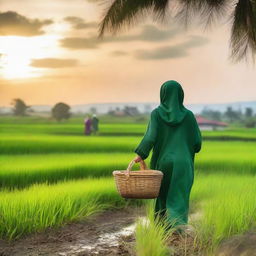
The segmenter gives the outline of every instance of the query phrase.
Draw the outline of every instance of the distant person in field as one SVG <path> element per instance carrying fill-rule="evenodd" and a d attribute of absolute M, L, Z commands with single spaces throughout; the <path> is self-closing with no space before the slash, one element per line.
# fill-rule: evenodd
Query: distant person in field
<path fill-rule="evenodd" d="M 95 136 L 98 132 L 99 128 L 99 120 L 96 115 L 97 114 L 93 114 L 92 123 L 92 131 Z"/>
<path fill-rule="evenodd" d="M 170 228 L 175 228 L 177 233 L 184 233 L 183 225 L 187 224 L 188 218 L 190 192 L 194 181 L 194 154 L 199 152 L 201 148 L 201 134 L 196 120 L 193 113 L 183 106 L 184 93 L 182 87 L 178 82 L 172 80 L 166 82 L 161 86 L 160 93 L 160 105 L 152 111 L 147 130 L 141 142 L 135 150 L 137 154 L 134 160 L 136 162 L 141 162 L 149 156 L 151 149 L 153 149 L 153 152 L 149 168 L 162 171 L 164 175 L 162 181 L 159 195 L 155 202 L 155 216 L 164 217 Z"/>
<path fill-rule="evenodd" d="M 92 121 L 89 115 L 88 114 L 87 118 L 84 119 L 84 134 L 88 136 L 89 135 L 91 135 L 92 129 Z"/>

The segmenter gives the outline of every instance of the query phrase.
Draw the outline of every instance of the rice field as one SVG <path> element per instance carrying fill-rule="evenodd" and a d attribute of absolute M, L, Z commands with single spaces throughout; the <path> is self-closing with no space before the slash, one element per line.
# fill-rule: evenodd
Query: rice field
<path fill-rule="evenodd" d="M 26 154 L 17 154 L 17 150 L 14 154 L 4 154 L 0 155 L 0 161 L 1 165 L 0 174 L 0 184 L 2 188 L 22 188 L 35 183 L 42 183 L 46 182 L 50 184 L 65 180 L 86 178 L 87 177 L 94 177 L 111 176 L 113 170 L 125 170 L 129 162 L 134 156 L 132 150 L 136 145 L 135 140 L 133 146 L 130 145 L 131 141 L 128 142 L 127 147 L 123 144 L 122 153 L 116 152 L 113 149 L 111 154 L 107 143 L 105 152 L 95 153 L 97 150 L 92 147 L 89 149 L 94 152 L 86 153 L 76 153 L 76 148 L 73 153 L 58 152 L 56 143 L 56 149 L 55 153 L 40 154 L 33 151 L 33 147 L 40 143 L 26 145 L 31 146 L 28 151 L 34 153 Z M 256 174 L 256 148 L 254 142 L 222 142 L 221 147 L 219 142 L 206 141 L 203 146 L 201 153 L 196 157 L 195 170 L 200 174 L 222 173 L 229 174 Z M 90 141 L 95 140 L 94 144 L 96 145 L 96 138 L 100 148 L 100 142 L 99 137 L 95 138 L 88 138 Z M 123 138 L 120 138 L 120 141 L 124 142 Z M 59 147 L 60 152 L 63 147 Z"/>
<path fill-rule="evenodd" d="M 92 137 L 65 136 L 49 135 L 42 134 L 38 135 L 32 134 L 34 135 L 14 135 L 6 134 L 1 138 L 0 145 L 0 154 L 34 154 L 45 153 L 45 154 L 57 152 L 65 153 L 72 152 L 78 153 L 101 152 L 132 152 L 135 146 L 139 141 L 139 137 L 102 137 L 98 136 Z"/>
<path fill-rule="evenodd" d="M 13 135 L 14 134 L 23 134 L 27 135 L 36 134 L 36 135 L 41 134 L 56 135 L 83 136 L 83 117 L 74 117 L 67 121 L 60 123 L 48 118 L 36 117 L 29 117 L 16 118 L 18 117 L 0 117 L 0 133 Z M 121 118 L 115 117 L 100 117 L 100 131 L 99 135 L 104 136 L 142 136 L 146 129 L 148 117 L 142 116 L 141 118 L 135 119 L 132 117 L 125 117 Z M 226 130 L 206 131 L 201 132 L 205 140 L 228 140 L 256 141 L 256 128 L 248 129 L 241 128 L 235 127 L 230 127 Z"/>
<path fill-rule="evenodd" d="M 42 230 L 48 227 L 56 227 L 80 218 L 84 218 L 103 210 L 115 207 L 123 207 L 128 204 L 125 200 L 120 198 L 115 189 L 113 179 L 109 178 L 100 178 L 98 179 L 88 179 L 76 181 L 63 182 L 53 186 L 49 186 L 45 184 L 36 184 L 28 188 L 21 191 L 15 190 L 11 192 L 4 190 L 0 191 L 0 208 L 1 214 L 0 233 L 0 237 L 6 239 L 13 239 L 29 233 Z M 128 203 L 140 204 L 139 200 L 134 201 L 129 201 Z"/>
<path fill-rule="evenodd" d="M 187 238 L 183 239 L 178 246 L 179 255 L 201 255 L 214 256 L 217 249 L 221 242 L 239 234 L 242 234 L 248 231 L 254 231 L 256 226 L 256 219 L 255 215 L 256 209 L 256 189 L 255 184 L 256 180 L 256 176 L 233 174 L 235 175 L 217 174 L 212 174 L 206 175 L 197 174 L 191 196 L 190 209 L 192 215 L 194 214 L 201 217 L 191 218 L 190 223 L 195 229 L 195 236 L 194 240 L 189 242 Z M 152 217 L 153 205 L 149 204 L 149 208 L 147 213 L 148 223 L 138 220 L 136 247 L 142 256 L 153 255 L 165 256 L 172 255 L 177 255 L 177 249 L 176 253 L 168 247 L 170 243 L 167 235 L 173 232 L 172 229 L 165 233 L 165 223 L 154 221 Z M 255 254 L 246 254 L 250 256 Z"/>
<path fill-rule="evenodd" d="M 123 200 L 117 193 L 112 176 L 112 170 L 126 169 L 129 162 L 134 156 L 133 150 L 140 141 L 141 137 L 146 128 L 145 123 L 133 124 L 114 124 L 108 123 L 102 124 L 102 136 L 85 137 L 77 120 L 72 120 L 68 123 L 56 124 L 51 121 L 47 123 L 41 119 L 34 125 L 31 120 L 20 121 L 15 123 L 13 119 L 6 119 L 5 123 L 0 123 L 0 187 L 0 210 L 1 214 L 0 227 L 0 239 L 16 239 L 29 233 L 40 232 L 49 227 L 58 227 L 75 220 L 85 218 L 97 212 L 115 207 L 121 208 L 131 204 L 139 205 L 146 203 L 139 200 Z M 200 213 L 201 217 L 195 221 L 191 220 L 197 231 L 197 246 L 211 254 L 223 240 L 251 229 L 256 226 L 255 209 L 256 155 L 256 130 L 243 130 L 239 128 L 232 131 L 216 131 L 203 133 L 205 138 L 201 152 L 196 157 L 195 167 L 196 175 L 191 197 L 191 213 Z M 166 239 L 161 230 L 153 225 L 149 230 L 156 241 L 155 246 L 165 243 Z M 143 243 L 147 243 L 145 232 L 140 224 L 137 231 L 137 248 L 143 256 Z M 237 141 L 237 138 L 245 138 L 253 141 Z M 207 136 L 216 138 L 218 140 L 208 140 Z M 230 140 L 223 140 L 222 136 L 229 137 Z M 151 252 L 160 250 L 152 247 Z M 166 254 L 166 247 L 161 246 L 164 252 Z M 150 255 L 146 250 L 144 255 Z"/>
<path fill-rule="evenodd" d="M 229 175 L 223 174 L 211 174 L 206 176 L 202 175 L 197 178 L 195 184 L 191 197 L 191 202 L 197 204 L 202 214 L 202 218 L 194 223 L 198 233 L 198 241 L 199 245 L 209 252 L 213 252 L 221 241 L 238 234 L 242 234 L 247 231 L 255 229 L 256 223 L 256 214 L 255 216 L 256 208 L 256 188 L 255 184 L 256 180 L 256 176 L 235 174 Z"/>

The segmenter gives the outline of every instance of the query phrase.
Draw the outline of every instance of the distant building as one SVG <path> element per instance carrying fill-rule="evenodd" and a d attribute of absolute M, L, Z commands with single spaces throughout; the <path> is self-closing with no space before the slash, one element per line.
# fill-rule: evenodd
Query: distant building
<path fill-rule="evenodd" d="M 135 116 L 139 114 L 139 112 L 137 108 L 138 107 L 129 106 L 125 106 L 124 109 L 121 110 L 120 108 L 116 108 L 115 110 L 109 110 L 109 112 L 108 113 L 115 116 Z"/>
<path fill-rule="evenodd" d="M 135 116 L 133 115 L 138 115 L 139 113 L 138 109 L 136 108 L 138 107 L 129 106 L 125 106 L 123 110 L 124 111 L 126 115 Z"/>
<path fill-rule="evenodd" d="M 197 115 L 196 118 L 197 122 L 199 126 L 200 130 L 221 130 L 225 129 L 228 125 L 227 123 L 211 120 L 209 120 L 199 115 Z"/>

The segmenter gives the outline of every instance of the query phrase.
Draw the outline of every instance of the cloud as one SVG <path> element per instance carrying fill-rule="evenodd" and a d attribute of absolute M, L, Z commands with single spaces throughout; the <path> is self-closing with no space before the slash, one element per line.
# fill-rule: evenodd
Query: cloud
<path fill-rule="evenodd" d="M 94 28 L 98 26 L 99 25 L 95 22 L 85 22 L 84 19 L 80 18 L 81 17 L 72 16 L 68 16 L 64 18 L 64 22 L 65 21 L 71 24 L 74 29 L 81 29 Z"/>
<path fill-rule="evenodd" d="M 196 47 L 202 46 L 207 44 L 208 42 L 209 44 L 209 39 L 206 38 L 201 36 L 193 35 L 189 37 L 189 40 L 188 40 L 182 44 L 180 44 L 184 46 L 183 47 L 191 48 Z"/>
<path fill-rule="evenodd" d="M 153 60 L 161 59 L 180 58 L 185 57 L 189 55 L 189 51 L 187 51 L 191 48 L 203 46 L 209 42 L 210 41 L 206 38 L 198 36 L 190 36 L 188 40 L 186 42 L 171 46 L 158 47 L 158 48 L 147 50 L 139 50 L 135 51 L 134 55 L 136 59 L 140 59 L 144 60 L 155 59 Z"/>
<path fill-rule="evenodd" d="M 4 54 L 2 53 L 0 53 L 0 68 L 4 67 L 3 66 L 2 60 L 4 56 Z"/>
<path fill-rule="evenodd" d="M 107 43 L 123 42 L 136 41 L 155 42 L 159 42 L 173 38 L 177 35 L 183 32 L 181 31 L 183 30 L 178 30 L 177 28 L 173 28 L 166 30 L 159 29 L 156 27 L 152 25 L 145 25 L 142 29 L 140 33 L 133 35 L 126 35 L 114 37 L 115 36 L 107 36 L 102 39 L 100 39 L 96 36 L 86 37 L 71 37 L 65 38 L 60 40 L 61 46 L 65 48 L 76 49 L 86 49 L 90 48 L 91 49 L 95 49 L 99 47 L 99 45 Z"/>
<path fill-rule="evenodd" d="M 127 55 L 128 53 L 124 51 L 116 50 L 117 51 L 113 51 L 112 50 L 111 55 L 117 57 Z"/>
<path fill-rule="evenodd" d="M 11 35 L 22 36 L 35 36 L 39 35 L 44 34 L 44 31 L 41 29 L 45 26 L 53 23 L 53 21 L 49 19 L 42 20 L 36 19 L 30 19 L 24 16 L 12 11 L 7 11 L 9 12 L 0 12 L 0 35 L 3 36 Z"/>
<path fill-rule="evenodd" d="M 45 58 L 43 59 L 32 59 L 31 63 L 30 65 L 34 67 L 43 68 L 58 68 L 73 67 L 78 65 L 78 60 L 74 59 L 65 59 L 49 58 Z"/>
<path fill-rule="evenodd" d="M 72 49 L 93 49 L 98 48 L 99 42 L 97 38 L 96 37 L 86 38 L 73 37 L 70 37 L 62 39 L 60 41 L 62 47 Z"/>
<path fill-rule="evenodd" d="M 165 40 L 172 38 L 181 33 L 182 33 L 182 30 L 176 28 L 172 28 L 165 30 L 159 29 L 155 26 L 149 25 L 145 25 L 147 26 L 144 26 L 140 34 L 138 35 L 133 36 L 133 38 L 129 38 L 133 40 L 135 39 L 145 41 L 149 41 L 153 42 L 155 41 L 157 42 Z M 125 38 L 125 37 L 123 38 L 124 40 Z M 125 36 L 127 37 L 129 36 Z"/>
<path fill-rule="evenodd" d="M 117 42 L 134 41 L 138 41 L 155 42 L 159 42 L 173 38 L 177 35 L 183 31 L 173 28 L 165 30 L 160 29 L 155 26 L 151 25 L 144 25 L 140 33 L 133 35 L 126 35 L 114 37 L 115 36 L 106 36 L 103 41 L 104 42 Z"/>
<path fill-rule="evenodd" d="M 165 47 L 160 47 L 154 50 L 137 50 L 135 53 L 135 58 L 140 59 L 146 60 L 149 59 L 162 59 L 177 58 L 184 57 L 188 55 L 186 51 L 182 48 L 181 48 L 174 46 L 167 46 Z"/>

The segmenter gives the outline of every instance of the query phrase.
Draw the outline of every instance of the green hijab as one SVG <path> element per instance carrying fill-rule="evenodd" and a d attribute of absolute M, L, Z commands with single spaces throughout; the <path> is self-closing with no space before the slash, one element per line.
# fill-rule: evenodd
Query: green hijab
<path fill-rule="evenodd" d="M 183 105 L 184 93 L 182 88 L 180 84 L 174 80 L 170 80 L 162 84 L 160 91 L 160 104 L 157 109 L 158 112 L 160 116 L 164 121 L 170 125 L 175 125 L 181 122 L 184 118 L 188 111 Z"/>

